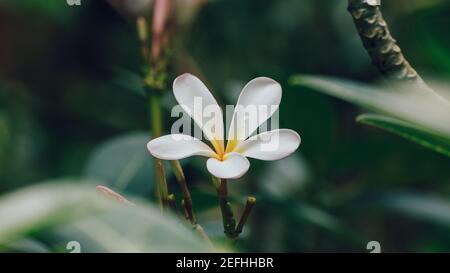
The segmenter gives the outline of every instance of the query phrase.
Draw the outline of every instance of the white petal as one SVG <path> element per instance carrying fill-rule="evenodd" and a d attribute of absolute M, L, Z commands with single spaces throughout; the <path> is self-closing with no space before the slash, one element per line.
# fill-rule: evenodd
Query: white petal
<path fill-rule="evenodd" d="M 197 125 L 202 129 L 207 139 L 211 141 L 215 139 L 221 140 L 223 146 L 224 131 L 222 110 L 211 93 L 201 80 L 191 74 L 185 73 L 174 80 L 173 87 L 174 95 L 177 101 L 187 114 L 189 114 Z M 204 111 L 211 113 L 216 113 L 212 114 L 208 117 L 203 116 Z"/>
<path fill-rule="evenodd" d="M 215 176 L 219 178 L 230 179 L 235 179 L 239 178 L 246 173 L 249 168 L 250 164 L 247 158 L 244 157 L 237 153 L 231 153 L 227 155 L 226 160 L 220 161 L 215 158 L 211 158 L 207 160 L 207 168 L 210 173 Z"/>
<path fill-rule="evenodd" d="M 174 134 L 170 135 L 166 135 L 152 140 L 146 145 L 150 153 L 157 158 L 164 160 L 177 160 L 196 155 L 209 157 L 213 157 L 216 155 L 211 148 L 200 140 L 187 135 L 179 134 Z"/>
<path fill-rule="evenodd" d="M 295 131 L 288 129 L 279 129 L 261 133 L 242 142 L 236 147 L 235 151 L 240 153 L 244 156 L 262 160 L 277 160 L 288 156 L 297 150 L 300 144 L 301 140 L 300 136 Z"/>
<path fill-rule="evenodd" d="M 273 115 L 273 113 L 277 110 L 281 100 L 282 92 L 280 84 L 274 80 L 266 77 L 260 77 L 252 80 L 244 87 L 240 94 L 230 126 L 230 129 L 228 135 L 228 140 L 233 139 L 244 140 L 249 136 L 262 124 Z M 244 117 L 245 113 L 253 112 L 251 111 L 256 110 L 257 115 L 256 119 L 251 117 Z"/>

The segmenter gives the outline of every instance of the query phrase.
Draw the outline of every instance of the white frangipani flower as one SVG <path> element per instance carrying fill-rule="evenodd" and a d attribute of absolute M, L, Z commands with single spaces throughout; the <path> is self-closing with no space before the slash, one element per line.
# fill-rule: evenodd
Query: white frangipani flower
<path fill-rule="evenodd" d="M 263 160 L 277 160 L 286 157 L 295 151 L 300 144 L 301 138 L 295 131 L 288 129 L 277 129 L 261 133 L 255 136 L 250 137 L 263 123 L 269 119 L 278 108 L 282 93 L 280 84 L 270 78 L 262 77 L 256 78 L 249 82 L 242 90 L 235 108 L 225 146 L 224 133 L 223 115 L 215 99 L 203 82 L 191 74 L 183 74 L 175 79 L 173 86 L 173 92 L 178 103 L 202 130 L 204 135 L 211 143 L 212 148 L 197 138 L 183 134 L 175 134 L 167 135 L 151 140 L 147 145 L 149 152 L 157 158 L 164 160 L 177 160 L 192 156 L 201 156 L 210 157 L 207 161 L 207 168 L 210 173 L 218 178 L 229 179 L 238 178 L 246 173 L 250 165 L 248 158 L 253 158 Z M 200 98 L 203 107 L 212 107 L 218 110 L 215 116 L 205 117 L 202 110 L 194 107 Z M 251 106 L 255 109 L 267 109 L 264 115 L 259 114 L 257 119 L 249 119 L 244 110 Z"/>

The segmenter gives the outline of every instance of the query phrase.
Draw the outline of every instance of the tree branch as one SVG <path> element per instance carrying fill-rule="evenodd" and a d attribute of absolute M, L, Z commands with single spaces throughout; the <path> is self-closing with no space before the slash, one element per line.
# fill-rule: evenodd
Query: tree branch
<path fill-rule="evenodd" d="M 415 70 L 405 58 L 401 50 L 396 41 L 391 34 L 388 26 L 382 15 L 380 8 L 380 0 L 349 0 L 348 10 L 352 17 L 357 30 L 365 48 L 372 59 L 372 63 L 376 66 L 383 75 L 402 80 L 416 81 L 422 83 L 423 81 Z"/>
<path fill-rule="evenodd" d="M 228 201 L 228 197 L 227 180 L 225 179 L 221 179 L 221 182 L 218 191 L 219 199 L 219 203 L 222 215 L 223 220 L 224 232 L 228 238 L 232 239 L 236 239 L 237 236 L 235 226 L 236 228 L 236 222 L 234 218 L 234 215 L 232 210 L 231 205 Z"/>

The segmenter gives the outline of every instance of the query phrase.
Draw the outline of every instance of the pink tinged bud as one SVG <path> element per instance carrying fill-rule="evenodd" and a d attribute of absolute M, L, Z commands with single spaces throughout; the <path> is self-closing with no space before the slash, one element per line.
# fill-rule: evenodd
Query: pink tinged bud
<path fill-rule="evenodd" d="M 96 189 L 108 197 L 112 198 L 121 203 L 127 204 L 128 205 L 132 205 L 134 206 L 135 204 L 127 200 L 126 198 L 119 194 L 107 187 L 105 186 L 100 185 L 96 186 Z"/>

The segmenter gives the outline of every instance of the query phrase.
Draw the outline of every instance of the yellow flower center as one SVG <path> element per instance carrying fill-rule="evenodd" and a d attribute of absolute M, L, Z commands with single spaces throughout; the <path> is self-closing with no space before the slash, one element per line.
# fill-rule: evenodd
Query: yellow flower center
<path fill-rule="evenodd" d="M 227 141 L 226 147 L 224 150 L 224 142 L 220 140 L 215 139 L 211 141 L 211 142 L 216 154 L 215 158 L 219 160 L 220 161 L 226 160 L 228 154 L 232 152 L 236 152 L 238 150 L 236 149 L 238 142 L 239 144 L 238 140 L 234 139 L 230 140 Z"/>
<path fill-rule="evenodd" d="M 235 149 L 238 143 L 238 140 L 234 139 L 231 139 L 227 141 L 226 149 L 225 152 L 228 153 L 233 152 Z"/>
<path fill-rule="evenodd" d="M 211 142 L 212 145 L 214 149 L 216 154 L 216 158 L 221 161 L 225 160 L 224 159 L 224 156 L 225 152 L 223 146 L 223 142 L 215 139 L 214 138 Z"/>

